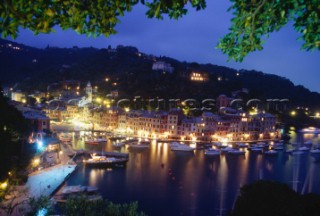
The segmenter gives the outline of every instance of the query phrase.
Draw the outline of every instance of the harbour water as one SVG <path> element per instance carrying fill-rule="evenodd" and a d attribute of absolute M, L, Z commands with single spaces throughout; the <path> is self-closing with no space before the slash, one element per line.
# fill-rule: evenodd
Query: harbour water
<path fill-rule="evenodd" d="M 315 193 L 320 194 L 320 156 L 313 155 L 308 152 L 300 155 L 293 155 L 282 151 L 275 155 L 264 155 L 247 151 L 245 155 L 234 155 L 204 156 L 204 150 L 197 150 L 193 153 L 187 152 L 172 152 L 168 143 L 159 143 L 152 141 L 149 149 L 139 150 L 130 150 L 126 147 L 114 148 L 110 142 L 98 146 L 86 145 L 82 142 L 73 142 L 74 148 L 82 148 L 109 151 L 117 151 L 129 153 L 129 159 L 126 168 L 100 169 L 80 166 L 67 181 L 65 185 L 88 185 L 97 187 L 104 198 L 120 203 L 125 202 L 138 201 L 140 209 L 148 215 L 154 216 L 161 215 L 225 215 L 233 206 L 241 186 L 261 179 L 278 181 L 288 184 L 291 188 L 300 193 Z M 316 145 L 319 140 L 320 135 L 306 134 L 298 136 L 293 131 L 291 142 L 303 142 L 310 140 Z M 286 149 L 291 149 L 293 145 L 286 145 Z"/>

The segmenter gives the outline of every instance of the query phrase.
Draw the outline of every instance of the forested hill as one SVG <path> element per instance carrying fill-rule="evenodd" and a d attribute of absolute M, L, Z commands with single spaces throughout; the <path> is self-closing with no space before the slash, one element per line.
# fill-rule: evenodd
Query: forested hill
<path fill-rule="evenodd" d="M 12 85 L 19 83 L 16 87 L 25 90 L 39 89 L 45 91 L 48 84 L 63 80 L 80 80 L 84 84 L 89 80 L 106 94 L 112 90 L 118 90 L 122 96 L 132 96 L 178 98 L 213 98 L 222 93 L 230 97 L 232 92 L 246 88 L 249 93 L 246 97 L 253 97 L 261 99 L 277 98 L 282 99 L 287 98 L 295 105 L 302 105 L 314 107 L 320 107 L 320 94 L 310 91 L 302 86 L 296 86 L 287 78 L 255 71 L 237 70 L 216 65 L 182 62 L 166 57 L 158 57 L 141 53 L 137 48 L 121 46 L 114 48 L 108 47 L 104 49 L 88 48 L 66 48 L 48 47 L 44 49 L 39 49 L 0 39 L 0 82 L 4 85 Z M 174 68 L 174 73 L 163 73 L 163 71 L 152 71 L 152 64 L 156 61 L 163 61 L 171 64 Z M 189 80 L 191 72 L 199 72 L 206 75 L 208 82 L 197 82 Z M 106 76 L 110 81 L 105 83 Z"/>

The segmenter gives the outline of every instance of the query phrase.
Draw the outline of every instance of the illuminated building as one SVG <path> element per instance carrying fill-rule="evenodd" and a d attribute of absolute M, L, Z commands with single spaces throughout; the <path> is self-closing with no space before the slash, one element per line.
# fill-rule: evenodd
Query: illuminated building
<path fill-rule="evenodd" d="M 201 72 L 192 72 L 190 75 L 190 79 L 191 81 L 200 82 L 204 82 L 209 80 L 208 75 L 207 73 Z"/>

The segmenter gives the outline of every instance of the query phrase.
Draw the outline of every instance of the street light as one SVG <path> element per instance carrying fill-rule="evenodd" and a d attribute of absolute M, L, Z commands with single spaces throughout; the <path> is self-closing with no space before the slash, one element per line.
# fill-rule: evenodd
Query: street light
<path fill-rule="evenodd" d="M 101 103 L 102 99 L 98 97 L 97 99 L 96 97 L 96 102 L 99 103 Z"/>
<path fill-rule="evenodd" d="M 2 188 L 0 189 L 6 189 L 8 185 L 7 182 L 3 182 L 5 183 L 1 183 L 0 187 Z"/>

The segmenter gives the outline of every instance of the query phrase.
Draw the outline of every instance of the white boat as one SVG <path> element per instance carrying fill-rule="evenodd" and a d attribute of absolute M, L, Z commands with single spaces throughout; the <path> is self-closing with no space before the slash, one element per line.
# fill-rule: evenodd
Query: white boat
<path fill-rule="evenodd" d="M 277 155 L 278 152 L 274 150 L 267 150 L 269 151 L 265 151 L 264 154 L 267 155 Z"/>
<path fill-rule="evenodd" d="M 176 147 L 182 144 L 179 144 L 181 143 L 176 142 L 171 142 L 170 145 L 171 149 L 172 147 Z"/>
<path fill-rule="evenodd" d="M 304 142 L 304 145 L 312 145 L 314 143 L 310 140 L 306 140 L 308 141 Z"/>
<path fill-rule="evenodd" d="M 184 144 L 179 144 L 181 145 L 171 147 L 171 150 L 174 151 L 182 151 L 193 152 L 194 150 L 195 149 L 189 146 Z"/>
<path fill-rule="evenodd" d="M 299 147 L 298 150 L 301 151 L 307 151 L 311 150 L 307 147 L 303 146 L 304 147 Z"/>
<path fill-rule="evenodd" d="M 224 148 L 221 148 L 221 152 L 226 153 L 228 153 L 230 151 L 235 150 L 235 149 L 229 146 L 228 146 Z"/>
<path fill-rule="evenodd" d="M 314 149 L 310 150 L 310 153 L 315 154 L 320 154 L 320 149 Z"/>
<path fill-rule="evenodd" d="M 126 144 L 123 142 L 116 142 L 118 143 L 113 143 L 112 146 L 117 147 L 122 147 Z"/>
<path fill-rule="evenodd" d="M 305 153 L 305 151 L 296 150 L 292 152 L 292 155 L 300 155 Z"/>
<path fill-rule="evenodd" d="M 216 149 L 210 148 L 206 150 L 205 150 L 204 154 L 207 155 L 212 155 L 213 156 L 220 155 L 220 151 Z"/>
<path fill-rule="evenodd" d="M 91 158 L 83 161 L 84 164 L 89 166 L 102 167 L 107 166 L 105 167 L 112 166 L 123 166 L 127 163 L 128 159 L 127 157 L 116 158 L 114 157 L 99 156 L 95 155 L 91 155 Z"/>
<path fill-rule="evenodd" d="M 283 150 L 285 148 L 282 146 L 273 146 L 272 149 L 275 150 Z"/>
<path fill-rule="evenodd" d="M 252 144 L 252 145 L 248 147 L 248 151 L 249 150 L 253 152 L 262 152 L 263 148 L 262 147 L 258 147 L 256 144 Z"/>
<path fill-rule="evenodd" d="M 269 146 L 269 144 L 267 143 L 262 142 L 258 142 L 256 145 L 256 147 L 258 147 L 265 148 Z"/>
<path fill-rule="evenodd" d="M 292 149 L 288 150 L 286 150 L 286 153 L 293 153 L 295 151 Z"/>
<path fill-rule="evenodd" d="M 236 145 L 241 148 L 245 148 L 248 147 L 248 144 L 244 143 L 237 143 Z"/>
<path fill-rule="evenodd" d="M 244 155 L 245 153 L 245 151 L 236 149 L 232 149 L 227 152 L 228 154 L 237 155 Z"/>
<path fill-rule="evenodd" d="M 255 147 L 253 148 L 251 148 L 250 151 L 253 152 L 257 152 L 261 153 L 263 150 L 263 148 Z"/>

